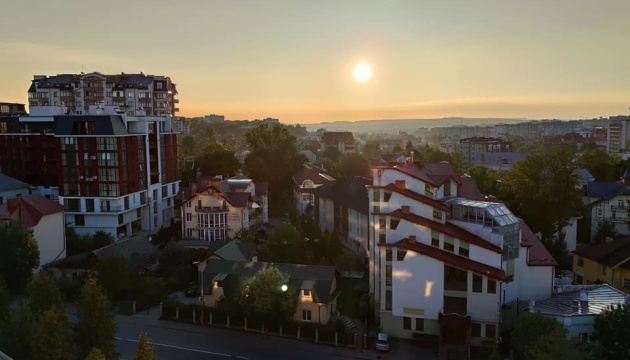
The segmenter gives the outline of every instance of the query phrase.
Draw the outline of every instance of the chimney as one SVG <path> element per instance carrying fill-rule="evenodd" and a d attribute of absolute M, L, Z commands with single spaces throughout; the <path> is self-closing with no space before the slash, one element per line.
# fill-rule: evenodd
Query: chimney
<path fill-rule="evenodd" d="M 406 184 L 405 180 L 395 180 L 395 184 L 396 188 L 400 189 L 404 189 L 406 188 Z"/>
<path fill-rule="evenodd" d="M 581 289 L 580 292 L 580 302 L 584 304 L 584 303 L 588 304 L 588 291 L 585 289 Z"/>
<path fill-rule="evenodd" d="M 410 206 L 401 206 L 401 211 L 405 214 L 409 214 L 410 212 Z"/>
<path fill-rule="evenodd" d="M 408 238 L 408 242 L 411 244 L 415 244 L 416 242 L 416 236 L 414 235 L 409 235 Z"/>
<path fill-rule="evenodd" d="M 17 198 L 12 198 L 7 200 L 7 207 L 9 211 L 12 211 L 18 208 L 20 204 L 20 199 L 19 197 Z"/>

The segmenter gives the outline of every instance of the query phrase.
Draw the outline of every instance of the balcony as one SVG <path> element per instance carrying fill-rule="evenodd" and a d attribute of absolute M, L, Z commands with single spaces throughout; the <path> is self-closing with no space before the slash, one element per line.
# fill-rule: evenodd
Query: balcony
<path fill-rule="evenodd" d="M 614 223 L 627 223 L 630 221 L 630 217 L 616 216 L 611 218 L 610 217 L 610 221 Z"/>
<path fill-rule="evenodd" d="M 122 210 L 124 209 L 120 206 L 101 206 L 100 208 L 100 212 L 111 213 L 116 213 L 124 211 Z"/>
<path fill-rule="evenodd" d="M 453 280 L 445 280 L 444 283 L 444 290 L 459 291 L 467 291 L 467 281 Z"/>
<path fill-rule="evenodd" d="M 228 211 L 227 207 L 195 207 L 195 211 L 201 213 L 223 213 Z"/>
<path fill-rule="evenodd" d="M 620 211 L 626 211 L 630 210 L 630 206 L 624 205 L 623 206 L 611 205 L 611 210 Z"/>

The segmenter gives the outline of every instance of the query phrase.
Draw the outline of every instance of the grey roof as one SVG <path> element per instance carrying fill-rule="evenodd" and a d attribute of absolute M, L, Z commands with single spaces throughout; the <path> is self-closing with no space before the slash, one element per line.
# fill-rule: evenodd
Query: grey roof
<path fill-rule="evenodd" d="M 223 288 L 226 295 L 234 294 L 240 292 L 254 274 L 263 269 L 269 267 L 275 267 L 289 277 L 289 287 L 298 291 L 306 279 L 314 282 L 312 294 L 314 302 L 327 303 L 333 300 L 338 295 L 339 283 L 331 295 L 332 285 L 337 276 L 336 268 L 332 266 L 304 265 L 300 264 L 281 264 L 260 262 L 240 261 L 218 260 L 208 260 L 204 273 L 204 286 L 206 293 L 209 293 L 211 283 L 216 276 L 220 274 L 226 274 Z"/>
<path fill-rule="evenodd" d="M 591 198 L 596 198 L 600 200 L 609 199 L 613 198 L 619 195 L 630 195 L 630 189 L 627 185 L 622 182 L 602 182 L 594 181 L 587 184 L 587 196 Z"/>
<path fill-rule="evenodd" d="M 575 172 L 577 174 L 580 181 L 592 182 L 596 180 L 594 176 L 586 169 L 584 168 L 579 168 L 581 169 L 576 169 Z"/>
<path fill-rule="evenodd" d="M 32 185 L 17 179 L 4 174 L 0 173 L 0 191 L 5 191 L 16 190 L 26 188 L 30 188 Z"/>
<path fill-rule="evenodd" d="M 93 251 L 92 253 L 98 258 L 103 258 L 109 256 L 121 256 L 126 259 L 130 266 L 134 268 L 142 267 L 152 260 L 157 260 L 160 254 L 160 250 L 150 242 L 143 237 L 138 236 L 130 239 L 120 241 L 115 243 Z"/>
<path fill-rule="evenodd" d="M 246 207 L 251 198 L 251 194 L 247 192 L 228 192 L 223 194 L 223 197 L 232 205 L 236 207 L 240 207 L 242 208 Z"/>
<path fill-rule="evenodd" d="M 598 315 L 603 311 L 619 304 L 625 304 L 627 300 L 627 295 L 623 292 L 616 289 L 606 284 L 588 287 L 584 290 L 579 290 L 561 293 L 557 294 L 546 300 L 535 302 L 532 311 L 545 314 L 563 316 Z M 581 301 L 581 291 L 587 291 L 588 301 Z"/>
<path fill-rule="evenodd" d="M 212 252 L 210 253 L 218 256 L 224 260 L 247 261 L 251 260 L 256 249 L 256 243 L 244 243 L 238 240 L 233 240 Z"/>
<path fill-rule="evenodd" d="M 124 124 L 122 117 L 118 115 L 73 115 L 69 116 L 55 116 L 55 136 L 63 136 L 80 135 L 73 133 L 75 123 L 89 121 L 94 122 L 95 128 L 94 135 L 127 135 L 128 131 Z"/>

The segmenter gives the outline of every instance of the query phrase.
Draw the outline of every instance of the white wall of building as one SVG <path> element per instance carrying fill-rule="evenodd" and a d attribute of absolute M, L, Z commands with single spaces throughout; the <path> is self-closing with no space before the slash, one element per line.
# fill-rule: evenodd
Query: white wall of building
<path fill-rule="evenodd" d="M 8 199 L 29 195 L 30 193 L 29 187 L 23 187 L 25 188 L 13 189 L 4 191 L 0 191 L 0 204 L 2 204 L 6 203 Z"/>
<path fill-rule="evenodd" d="M 332 200 L 319 198 L 319 224 L 321 231 L 327 231 L 332 232 L 334 229 L 334 203 Z"/>
<path fill-rule="evenodd" d="M 368 229 L 369 223 L 368 216 L 357 211 L 353 209 L 349 209 L 348 220 L 348 237 L 351 242 L 356 240 L 359 244 L 356 248 L 352 248 L 355 252 L 361 255 L 367 255 L 368 243 Z"/>

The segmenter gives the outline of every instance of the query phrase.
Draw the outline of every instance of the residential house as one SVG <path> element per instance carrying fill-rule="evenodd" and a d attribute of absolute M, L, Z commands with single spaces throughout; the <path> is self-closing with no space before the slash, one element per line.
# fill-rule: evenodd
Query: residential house
<path fill-rule="evenodd" d="M 395 337 L 432 339 L 439 342 L 441 351 L 453 349 L 467 353 L 470 345 L 494 347 L 498 339 L 502 305 L 512 303 L 519 299 L 544 299 L 550 296 L 553 288 L 554 267 L 558 264 L 523 221 L 514 216 L 507 206 L 482 196 L 471 177 L 458 177 L 451 164 L 444 163 L 412 163 L 373 167 L 373 185 L 368 186 L 370 219 L 369 250 L 370 254 L 369 285 L 376 311 L 376 317 L 382 329 Z"/>
<path fill-rule="evenodd" d="M 574 283 L 587 285 L 604 283 L 623 291 L 630 292 L 630 235 L 626 237 L 600 244 L 589 246 L 581 247 L 574 251 L 573 262 Z"/>
<path fill-rule="evenodd" d="M 288 276 L 288 284 L 281 284 L 296 292 L 296 311 L 292 320 L 299 321 L 326 324 L 336 311 L 337 299 L 340 292 L 339 281 L 339 275 L 334 266 L 324 266 L 293 264 L 274 264 L 261 262 L 239 261 L 216 259 L 210 259 L 199 264 L 200 275 L 203 279 L 203 302 L 206 306 L 215 307 L 223 297 L 242 293 L 249 280 L 259 271 L 267 267 L 275 267 Z"/>
<path fill-rule="evenodd" d="M 6 203 L 0 205 L 0 221 L 17 221 L 23 228 L 32 230 L 40 252 L 40 266 L 34 271 L 39 271 L 41 266 L 56 260 L 65 258 L 66 254 L 64 207 L 56 202 L 39 195 L 28 195 L 9 199 Z"/>
<path fill-rule="evenodd" d="M 320 141 L 320 150 L 324 150 L 329 147 L 333 147 L 338 149 L 341 154 L 345 154 L 350 153 L 355 151 L 355 139 L 352 132 L 323 132 Z"/>
<path fill-rule="evenodd" d="M 292 177 L 294 190 L 294 200 L 296 208 L 299 214 L 312 213 L 315 204 L 314 201 L 315 198 L 312 193 L 313 189 L 333 181 L 336 179 L 327 174 L 325 170 L 311 163 L 305 163 L 301 169 Z"/>
<path fill-rule="evenodd" d="M 0 204 L 6 203 L 7 199 L 31 194 L 32 185 L 2 173 L 0 173 Z"/>
<path fill-rule="evenodd" d="M 243 242 L 239 240 L 230 240 L 232 241 L 216 242 L 209 243 L 208 252 L 208 260 L 216 260 L 214 259 L 237 261 L 248 261 L 255 260 L 256 244 L 253 242 Z"/>
<path fill-rule="evenodd" d="M 556 294 L 550 298 L 542 301 L 534 301 L 530 302 L 529 311 L 542 314 L 554 318 L 564 326 L 568 333 L 566 337 L 570 338 L 577 337 L 587 342 L 593 333 L 593 326 L 596 318 L 605 310 L 615 306 L 628 304 L 628 295 L 608 285 L 604 284 L 603 285 L 581 286 L 572 291 L 563 292 Z"/>
<path fill-rule="evenodd" d="M 181 210 L 182 214 L 181 218 L 182 234 L 185 239 L 197 239 L 207 241 L 223 241 L 233 237 L 242 229 L 249 229 L 256 230 L 264 223 L 268 222 L 268 183 L 255 183 L 250 179 L 242 177 L 236 177 L 224 180 L 220 177 L 202 177 L 195 183 L 191 184 L 191 197 L 183 203 Z"/>
<path fill-rule="evenodd" d="M 623 176 L 622 181 L 616 182 L 598 182 L 600 181 L 587 182 L 586 187 L 586 193 L 583 201 L 587 207 L 585 216 L 591 228 L 591 237 L 594 236 L 599 225 L 602 221 L 606 220 L 614 224 L 617 232 L 621 235 L 626 235 L 630 234 L 630 216 L 628 212 L 630 208 L 630 168 Z"/>
<path fill-rule="evenodd" d="M 74 278 L 94 273 L 99 260 L 112 256 L 119 256 L 125 259 L 129 267 L 139 273 L 146 274 L 152 273 L 158 269 L 158 262 L 161 251 L 143 236 L 135 236 L 89 252 L 75 255 L 47 264 L 43 268 L 50 276 L 57 279 Z"/>
<path fill-rule="evenodd" d="M 381 157 L 379 161 L 379 164 L 383 165 L 387 165 L 389 163 L 404 163 L 408 162 L 409 158 L 406 155 L 402 154 L 384 154 L 386 155 L 381 155 Z"/>
<path fill-rule="evenodd" d="M 366 186 L 371 185 L 372 178 L 356 177 L 342 178 L 334 180 L 312 190 L 315 199 L 314 214 L 314 219 L 322 231 L 337 232 L 343 245 L 357 254 L 368 257 L 369 210 L 368 205 L 368 194 Z"/>

